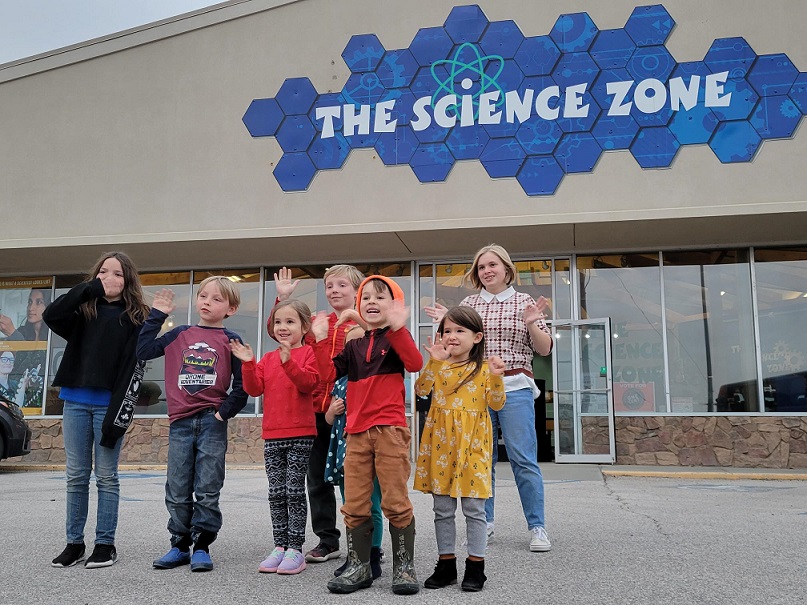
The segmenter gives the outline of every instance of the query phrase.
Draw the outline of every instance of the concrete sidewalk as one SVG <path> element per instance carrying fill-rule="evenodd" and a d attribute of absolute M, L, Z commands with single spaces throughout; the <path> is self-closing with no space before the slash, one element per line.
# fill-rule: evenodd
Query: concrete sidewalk
<path fill-rule="evenodd" d="M 614 604 L 690 603 L 729 604 L 746 603 L 787 604 L 803 602 L 804 537 L 807 533 L 807 483 L 799 481 L 755 481 L 730 468 L 731 479 L 698 479 L 673 473 L 671 478 L 626 477 L 609 474 L 613 467 L 544 464 L 547 527 L 554 546 L 550 553 L 531 553 L 528 549 L 529 536 L 508 463 L 500 463 L 497 469 L 496 532 L 486 559 L 487 584 L 481 594 L 464 593 L 456 586 L 399 598 L 390 593 L 391 558 L 389 536 L 384 536 L 384 574 L 371 588 L 352 595 L 331 595 L 324 586 L 342 560 L 310 565 L 301 575 L 285 577 L 257 572 L 258 564 L 271 548 L 271 529 L 263 469 L 229 470 L 221 498 L 224 526 L 211 551 L 217 569 L 208 574 L 191 574 L 187 567 L 166 571 L 152 570 L 151 561 L 168 549 L 163 470 L 121 471 L 121 505 L 117 544 L 120 560 L 114 567 L 96 570 L 51 568 L 50 561 L 64 546 L 65 483 L 63 471 L 0 472 L 3 514 L 0 518 L 0 535 L 4 556 L 0 605 L 76 604 L 275 603 L 299 604 L 408 602 L 429 604 L 535 602 L 545 605 L 577 603 Z M 431 496 L 411 491 L 417 522 L 416 567 L 421 583 L 432 572 L 436 556 Z M 91 486 L 91 507 L 86 542 L 92 544 L 96 490 Z M 463 560 L 464 521 L 458 512 L 457 555 Z M 315 538 L 309 528 L 307 546 L 314 546 Z"/>

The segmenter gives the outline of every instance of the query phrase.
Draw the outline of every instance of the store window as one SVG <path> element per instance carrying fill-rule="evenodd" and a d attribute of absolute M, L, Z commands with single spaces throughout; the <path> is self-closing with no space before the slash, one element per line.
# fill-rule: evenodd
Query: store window
<path fill-rule="evenodd" d="M 0 398 L 16 403 L 21 407 L 25 415 L 42 415 L 45 394 L 44 381 L 46 369 L 47 343 L 50 331 L 42 320 L 42 314 L 46 306 L 51 302 L 53 281 L 52 277 L 7 278 L 0 280 Z"/>
<path fill-rule="evenodd" d="M 548 300 L 547 320 L 569 318 L 571 314 L 570 259 L 535 259 L 515 262 L 517 276 L 513 285 L 518 291 L 526 293 L 536 299 L 542 296 Z M 472 267 L 471 263 L 442 263 L 438 264 L 424 264 L 420 266 L 420 286 L 421 312 L 419 318 L 418 338 L 421 346 L 425 345 L 434 331 L 434 323 L 421 309 L 436 302 L 450 308 L 457 305 L 466 297 L 477 293 L 469 283 L 464 283 L 463 276 Z M 542 395 L 537 405 L 544 405 L 544 414 L 537 412 L 538 422 L 550 426 L 553 415 L 552 356 L 542 357 L 536 355 L 533 359 L 533 372 Z M 543 434 L 539 434 L 539 457 L 543 446 Z"/>
<path fill-rule="evenodd" d="M 612 337 L 612 369 L 614 408 L 617 413 L 643 413 L 666 412 L 665 382 L 659 257 L 656 252 L 613 255 L 579 256 L 577 261 L 580 319 L 610 318 Z"/>
<path fill-rule="evenodd" d="M 679 413 L 711 413 L 760 412 L 757 381 L 756 351 L 751 293 L 751 277 L 748 249 L 709 251 L 684 251 L 663 253 L 663 270 L 670 380 L 671 411 Z"/>
<path fill-rule="evenodd" d="M 793 249 L 754 249 L 757 308 L 759 323 L 761 363 L 764 404 L 764 411 L 782 413 L 807 413 L 807 248 Z"/>

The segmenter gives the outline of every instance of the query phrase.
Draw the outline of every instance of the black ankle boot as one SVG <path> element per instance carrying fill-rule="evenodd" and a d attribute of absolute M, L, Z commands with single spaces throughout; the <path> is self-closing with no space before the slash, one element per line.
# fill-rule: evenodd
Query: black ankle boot
<path fill-rule="evenodd" d="M 475 592 L 481 591 L 487 578 L 484 573 L 484 560 L 475 561 L 466 558 L 466 567 L 463 579 L 461 585 L 462 591 Z"/>
<path fill-rule="evenodd" d="M 371 574 L 374 580 L 378 578 L 382 575 L 381 561 L 382 561 L 383 552 L 380 547 L 371 547 L 370 558 Z"/>
<path fill-rule="evenodd" d="M 434 573 L 424 582 L 424 587 L 432 589 L 442 588 L 452 584 L 456 584 L 457 580 L 457 572 L 456 557 L 449 559 L 438 559 Z"/>

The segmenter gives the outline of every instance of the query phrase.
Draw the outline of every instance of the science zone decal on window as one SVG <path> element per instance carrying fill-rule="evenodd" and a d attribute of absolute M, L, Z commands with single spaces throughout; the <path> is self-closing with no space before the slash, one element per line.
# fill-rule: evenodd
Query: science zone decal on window
<path fill-rule="evenodd" d="M 457 160 L 479 160 L 491 178 L 515 177 L 528 196 L 553 195 L 566 174 L 591 172 L 604 151 L 627 150 L 642 168 L 668 168 L 683 145 L 707 144 L 722 163 L 751 162 L 764 140 L 791 137 L 807 108 L 807 73 L 800 73 L 784 53 L 758 55 L 742 37 L 715 39 L 702 61 L 678 63 L 664 45 L 676 23 L 662 5 L 636 7 L 622 29 L 599 30 L 587 13 L 561 15 L 548 35 L 525 36 L 513 20 L 490 22 L 478 5 L 453 7 L 443 26 L 419 29 L 407 49 L 386 50 L 375 34 L 354 35 L 341 53 L 351 73 L 341 91 L 319 94 L 307 77 L 286 79 L 274 98 L 254 99 L 242 119 L 252 137 L 275 137 L 284 152 L 273 173 L 284 192 L 305 191 L 318 171 L 342 168 L 352 148 L 374 148 L 384 165 L 409 165 L 421 183 L 445 181 Z"/>

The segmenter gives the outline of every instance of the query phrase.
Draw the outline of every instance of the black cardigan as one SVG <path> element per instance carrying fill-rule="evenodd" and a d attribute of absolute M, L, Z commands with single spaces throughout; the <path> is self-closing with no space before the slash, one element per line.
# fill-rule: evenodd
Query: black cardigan
<path fill-rule="evenodd" d="M 121 301 L 109 302 L 104 299 L 104 289 L 101 280 L 97 278 L 91 281 L 81 283 L 51 303 L 43 312 L 43 320 L 58 335 L 68 341 L 53 383 L 55 386 L 99 388 L 112 391 L 110 404 L 103 423 L 101 445 L 112 449 L 131 423 L 142 380 L 145 364 L 137 360 L 135 355 L 137 340 L 142 325 L 133 323 L 125 313 L 125 304 Z M 80 310 L 81 304 L 96 298 L 97 317 L 88 322 Z"/>

